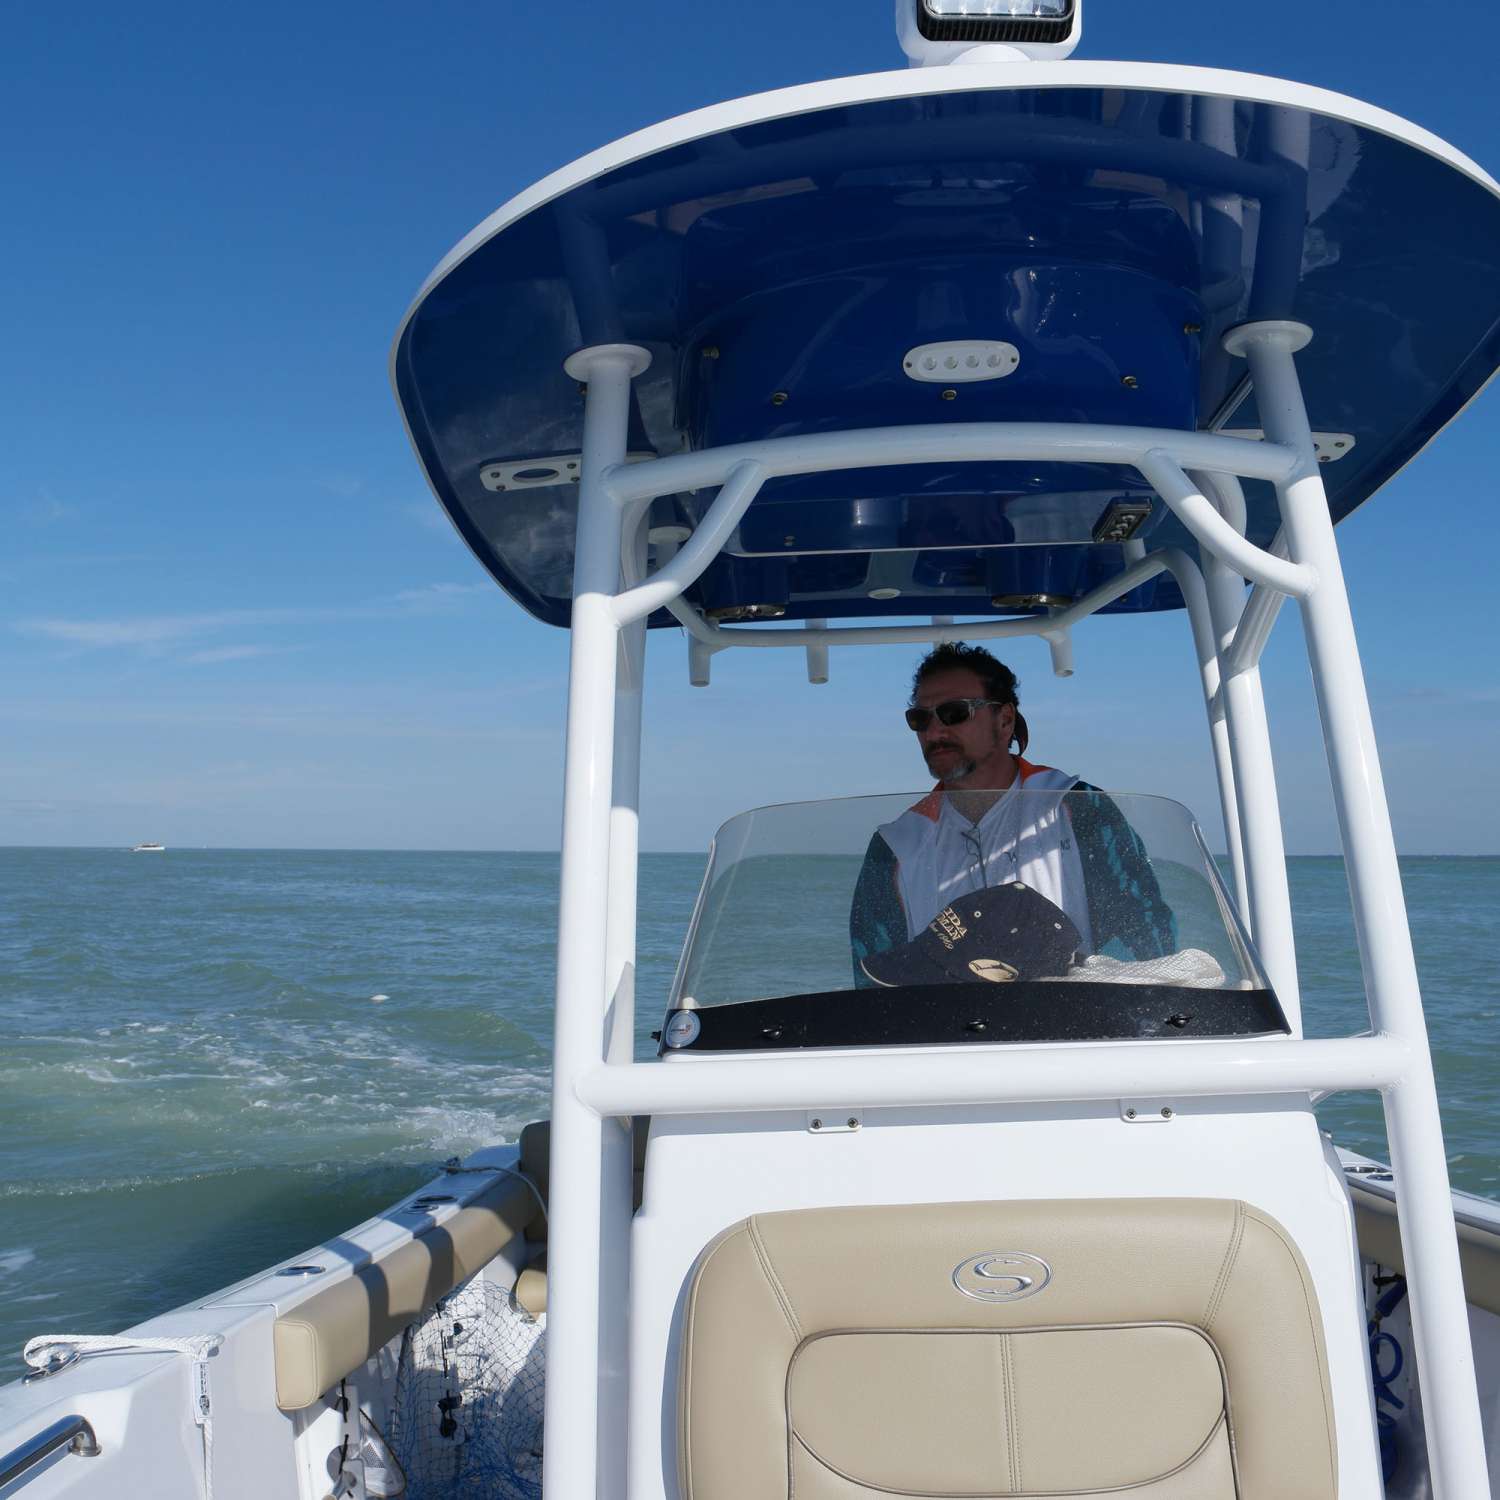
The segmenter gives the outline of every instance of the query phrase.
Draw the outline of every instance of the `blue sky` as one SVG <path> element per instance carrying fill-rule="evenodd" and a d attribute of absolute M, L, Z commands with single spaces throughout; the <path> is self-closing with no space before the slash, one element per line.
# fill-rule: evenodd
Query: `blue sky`
<path fill-rule="evenodd" d="M 412 293 L 448 247 L 511 194 L 571 158 L 649 122 L 743 92 L 900 65 L 887 0 L 573 4 L 7 6 L 0 10 L 4 319 L 0 383 L 0 843 L 463 848 L 555 848 L 559 823 L 566 637 L 529 619 L 488 582 L 427 495 L 386 386 L 387 345 Z M 1500 851 L 1500 802 L 1489 788 L 1500 745 L 1486 445 L 1500 398 L 1494 389 L 1341 531 L 1401 849 L 1411 853 Z M 920 787 L 924 772 L 898 716 L 915 652 L 894 648 L 835 651 L 831 685 L 811 688 L 790 653 L 746 652 L 717 657 L 712 690 L 689 690 L 681 639 L 653 634 L 643 836 L 648 847 L 697 849 L 730 813 L 765 802 Z M 1417 120 L 1496 171 L 1500 158 L 1492 73 L 1500 26 L 1487 3 L 1446 8 L 1441 42 L 1410 34 L 1433 11 L 1376 0 L 1192 6 L 1177 0 L 1091 0 L 1083 55 L 1236 66 L 1347 91 Z M 1100 621 L 1077 632 L 1078 676 L 1056 683 L 1034 642 L 1013 649 L 1036 756 L 1110 786 L 1179 796 L 1218 838 L 1206 737 L 1182 618 Z M 1286 611 L 1265 664 L 1290 849 L 1316 852 L 1337 844 L 1297 622 Z"/>

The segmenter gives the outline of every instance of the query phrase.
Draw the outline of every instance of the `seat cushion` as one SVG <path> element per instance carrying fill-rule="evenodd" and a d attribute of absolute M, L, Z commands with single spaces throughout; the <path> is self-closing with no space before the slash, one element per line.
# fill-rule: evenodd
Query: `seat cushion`
<path fill-rule="evenodd" d="M 529 1184 L 507 1172 L 477 1194 L 451 1216 L 301 1300 L 272 1326 L 277 1405 L 286 1412 L 309 1407 L 461 1282 L 478 1272 L 539 1214 L 536 1198 Z"/>
<path fill-rule="evenodd" d="M 547 1200 L 550 1189 L 550 1119 L 530 1123 L 522 1129 L 519 1145 L 519 1167 L 537 1188 L 544 1204 Z M 644 1166 L 649 1130 L 650 1116 L 635 1116 L 631 1122 L 633 1161 L 633 1205 L 637 1210 L 641 1207 L 643 1196 Z M 545 1242 L 547 1235 L 547 1219 L 541 1214 L 527 1230 L 527 1239 L 533 1242 Z"/>
<path fill-rule="evenodd" d="M 1112 1486 L 1149 1487 L 1203 1460 L 1228 1479 L 1224 1390 L 1214 1347 L 1198 1330 L 1171 1325 L 1022 1332 L 833 1333 L 803 1342 L 793 1360 L 786 1393 L 795 1489 L 801 1495 L 844 1494 L 850 1482 L 869 1490 L 968 1496 L 1034 1492 L 1095 1492 Z M 1200 1494 L 1217 1493 L 1199 1474 Z"/>
<path fill-rule="evenodd" d="M 535 1254 L 519 1274 L 514 1289 L 516 1300 L 531 1317 L 538 1318 L 546 1312 L 547 1300 L 547 1252 L 544 1248 Z"/>
<path fill-rule="evenodd" d="M 688 1297 L 680 1369 L 680 1480 L 687 1500 L 758 1500 L 762 1497 L 838 1500 L 880 1496 L 1091 1496 L 1126 1490 L 1136 1500 L 1331 1500 L 1336 1492 L 1335 1450 L 1321 1320 L 1305 1265 L 1279 1224 L 1243 1203 L 1217 1200 L 1095 1200 L 841 1208 L 760 1215 L 725 1230 L 701 1255 Z"/>

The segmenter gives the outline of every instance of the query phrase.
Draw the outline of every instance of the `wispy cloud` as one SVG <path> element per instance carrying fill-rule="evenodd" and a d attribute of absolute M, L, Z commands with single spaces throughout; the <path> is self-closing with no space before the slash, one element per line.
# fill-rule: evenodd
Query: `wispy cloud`
<path fill-rule="evenodd" d="M 430 499 L 424 502 L 405 503 L 400 508 L 401 513 L 429 532 L 445 534 L 452 534 L 453 528 L 451 520 L 436 502 Z"/>
<path fill-rule="evenodd" d="M 49 490 L 44 489 L 14 506 L 14 515 L 23 522 L 35 526 L 51 526 L 76 520 L 80 513 L 78 506 L 60 499 Z"/>
<path fill-rule="evenodd" d="M 57 568 L 71 571 L 84 567 L 102 566 L 116 568 L 161 563 L 158 555 L 140 551 L 109 551 L 87 552 L 63 549 L 48 551 L 28 551 L 25 556 L 25 569 L 30 572 L 40 567 Z"/>
<path fill-rule="evenodd" d="M 153 653 L 226 631 L 249 631 L 287 626 L 383 619 L 444 612 L 461 606 L 474 596 L 491 592 L 484 584 L 435 583 L 367 603 L 327 607 L 314 606 L 232 610 L 95 619 L 36 617 L 13 622 L 18 633 L 81 648 L 134 648 Z M 278 648 L 248 644 L 217 648 L 227 654 L 215 656 L 200 651 L 193 660 L 232 660 Z"/>
<path fill-rule="evenodd" d="M 145 616 L 107 620 L 89 620 L 58 618 L 34 618 L 18 622 L 15 628 L 22 633 L 74 645 L 97 647 L 156 647 L 227 629 L 248 628 L 304 622 L 324 612 L 281 608 L 277 610 L 238 610 L 196 614 Z"/>
<path fill-rule="evenodd" d="M 59 810 L 58 804 L 49 801 L 34 799 L 0 799 L 0 816 L 5 816 L 19 818 L 50 817 Z"/>
<path fill-rule="evenodd" d="M 484 584 L 435 583 L 422 588 L 399 591 L 394 597 L 397 603 L 421 609 L 446 608 L 474 595 L 493 593 L 493 586 Z"/>
<path fill-rule="evenodd" d="M 190 653 L 183 659 L 189 664 L 216 664 L 281 654 L 302 648 L 291 646 L 272 646 L 243 644 L 206 649 Z"/>
<path fill-rule="evenodd" d="M 126 700 L 6 705 L 10 720 L 21 725 L 95 725 L 106 721 L 118 731 L 129 725 L 157 730 L 187 728 L 197 731 L 216 729 L 344 740 L 384 739 L 525 746 L 553 750 L 559 745 L 560 727 L 539 719 L 513 723 L 498 720 L 456 722 L 436 716 L 430 704 L 426 718 L 408 712 L 412 692 L 404 686 L 383 710 L 379 703 L 349 704 L 274 704 L 266 707 L 213 704 L 144 705 Z M 439 699 L 438 709 L 447 708 L 447 699 Z"/>
<path fill-rule="evenodd" d="M 1483 685 L 1425 685 L 1415 684 L 1384 696 L 1380 693 L 1378 687 L 1372 691 L 1372 697 L 1394 704 L 1414 703 L 1423 708 L 1454 706 L 1490 706 L 1500 703 L 1500 687 Z"/>

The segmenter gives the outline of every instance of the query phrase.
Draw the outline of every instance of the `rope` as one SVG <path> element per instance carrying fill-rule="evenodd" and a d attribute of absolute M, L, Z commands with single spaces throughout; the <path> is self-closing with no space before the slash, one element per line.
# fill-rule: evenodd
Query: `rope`
<path fill-rule="evenodd" d="M 531 1176 L 517 1166 L 513 1167 L 480 1164 L 469 1166 L 460 1164 L 459 1158 L 455 1157 L 445 1162 L 444 1171 L 446 1175 L 456 1175 L 461 1173 L 503 1175 L 516 1178 L 529 1188 L 536 1201 L 543 1224 L 547 1223 L 547 1206 L 543 1193 Z"/>
<path fill-rule="evenodd" d="M 190 1402 L 194 1421 L 202 1429 L 204 1456 L 204 1500 L 213 1500 L 212 1461 L 212 1426 L 208 1360 L 222 1345 L 224 1339 L 217 1334 L 172 1338 L 112 1336 L 45 1335 L 28 1340 L 23 1350 L 23 1361 L 37 1371 L 46 1369 L 58 1359 L 69 1354 L 81 1356 L 104 1352 L 157 1352 L 186 1354 L 192 1362 L 190 1377 Z"/>
<path fill-rule="evenodd" d="M 531 1176 L 518 1168 L 504 1167 L 495 1167 L 483 1169 L 516 1178 L 529 1188 L 537 1204 L 544 1227 L 548 1222 L 547 1205 L 541 1189 Z"/>

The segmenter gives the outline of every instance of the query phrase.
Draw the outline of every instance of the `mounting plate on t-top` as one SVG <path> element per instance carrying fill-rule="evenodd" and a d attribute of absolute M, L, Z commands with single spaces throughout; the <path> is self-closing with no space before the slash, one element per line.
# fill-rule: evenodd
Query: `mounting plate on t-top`
<path fill-rule="evenodd" d="M 532 458 L 488 461 L 480 466 L 480 479 L 485 488 L 493 493 L 579 482 L 583 457 L 578 451 Z M 657 457 L 653 452 L 633 452 L 626 455 L 626 463 L 637 463 Z"/>
<path fill-rule="evenodd" d="M 1353 450 L 1356 441 L 1354 435 L 1344 432 L 1315 432 L 1311 434 L 1314 442 L 1315 452 L 1319 463 L 1332 463 L 1346 456 Z M 1257 441 L 1264 440 L 1265 434 L 1262 429 L 1226 429 L 1220 435 Z"/>

